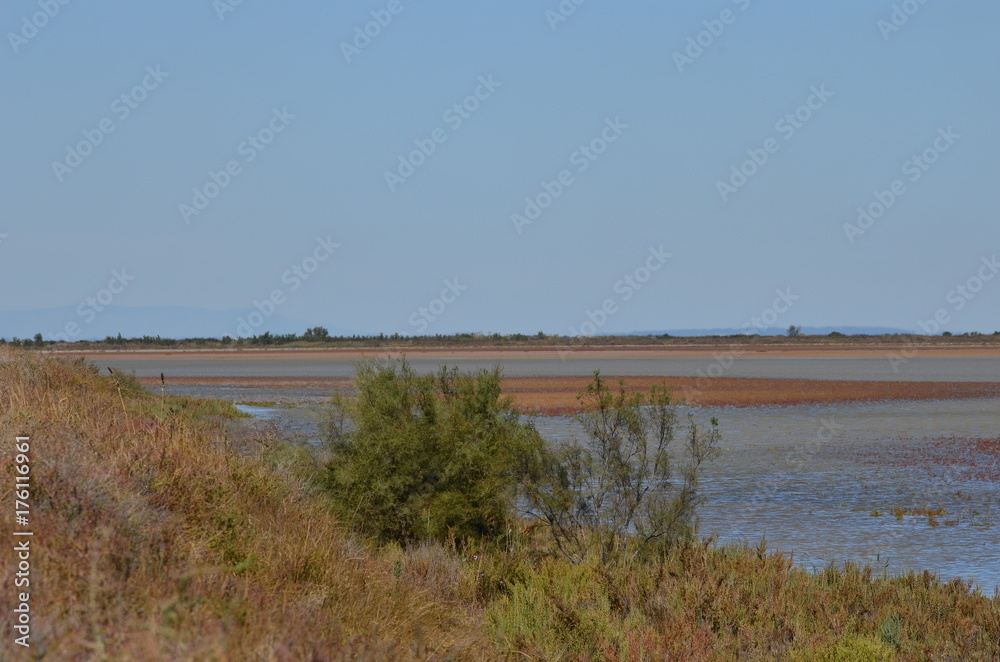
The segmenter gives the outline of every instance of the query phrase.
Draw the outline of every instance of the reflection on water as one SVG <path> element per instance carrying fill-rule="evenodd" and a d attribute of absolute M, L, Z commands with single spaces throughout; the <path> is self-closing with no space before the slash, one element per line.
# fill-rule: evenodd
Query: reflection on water
<path fill-rule="evenodd" d="M 240 411 L 261 420 L 271 420 L 277 418 L 279 415 L 279 410 L 275 408 L 255 406 L 242 404 L 234 404 L 235 408 Z"/>

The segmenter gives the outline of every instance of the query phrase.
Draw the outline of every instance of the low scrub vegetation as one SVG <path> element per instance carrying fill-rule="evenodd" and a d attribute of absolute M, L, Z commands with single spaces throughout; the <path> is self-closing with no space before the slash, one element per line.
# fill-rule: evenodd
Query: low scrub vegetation
<path fill-rule="evenodd" d="M 695 539 L 699 469 L 716 453 L 719 437 L 716 420 L 706 435 L 691 420 L 685 432 L 685 462 L 679 463 L 672 452 L 677 417 L 667 392 L 654 386 L 649 393 L 628 392 L 623 381 L 613 390 L 597 372 L 580 399 L 584 412 L 579 418 L 587 438 L 546 446 L 534 427 L 514 410 L 512 399 L 501 395 L 500 368 L 469 375 L 443 367 L 437 375 L 418 376 L 405 359 L 395 364 L 370 361 L 357 365 L 355 398 L 333 397 L 327 423 L 329 458 L 323 481 L 347 522 L 383 541 L 453 540 L 460 546 L 495 539 L 515 526 L 519 500 L 526 514 L 545 523 L 557 548 L 570 561 L 578 564 L 593 552 L 604 562 L 620 556 L 631 558 Z M 675 465 L 680 466 L 680 480 L 674 481 Z"/>
<path fill-rule="evenodd" d="M 888 577 L 852 564 L 812 573 L 796 568 L 786 556 L 760 548 L 720 546 L 686 536 L 638 555 L 592 553 L 571 561 L 560 549 L 545 521 L 519 519 L 476 490 L 479 479 L 506 490 L 538 467 L 508 464 L 502 457 L 472 480 L 426 470 L 426 482 L 396 495 L 418 494 L 413 511 L 441 514 L 440 524 L 428 527 L 405 518 L 374 527 L 344 513 L 343 500 L 362 483 L 331 478 L 331 454 L 284 443 L 237 420 L 231 407 L 146 393 L 125 376 L 100 374 L 86 365 L 0 347 L 0 454 L 12 458 L 15 434 L 32 435 L 32 593 L 32 649 L 3 645 L 3 659 L 104 660 L 743 660 L 995 660 L 1000 654 L 1000 598 L 983 596 L 961 581 L 941 582 L 928 572 Z M 467 433 L 476 437 L 467 450 L 482 453 L 510 440 L 536 448 L 528 421 L 513 417 L 489 388 L 491 378 L 454 375 L 427 384 L 396 369 L 395 377 L 374 371 L 373 378 L 404 383 L 429 399 L 423 405 L 441 434 L 429 434 L 415 411 L 378 413 L 371 425 L 344 421 L 342 441 L 387 438 L 392 427 L 418 440 L 457 444 L 430 456 L 437 462 L 462 466 Z M 0 573 L 0 623 L 9 637 L 14 606 L 13 563 L 3 562 Z M 435 508 L 435 485 L 480 496 L 459 508 Z M 683 489 L 690 440 L 680 444 L 676 491 Z M 8 493 L 0 525 L 15 530 Z M 374 460 L 358 450 L 357 469 Z M 468 518 L 481 505 L 494 516 Z M 711 446 L 711 430 L 692 432 Z M 346 413 L 360 414 L 357 403 L 343 403 Z M 4 460 L 5 481 L 14 475 Z"/>

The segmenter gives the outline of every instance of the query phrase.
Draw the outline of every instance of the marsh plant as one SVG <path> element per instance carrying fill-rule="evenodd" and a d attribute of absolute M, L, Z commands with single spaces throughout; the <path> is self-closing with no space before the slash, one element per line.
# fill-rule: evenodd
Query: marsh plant
<path fill-rule="evenodd" d="M 663 549 L 694 539 L 697 526 L 696 507 L 704 500 L 698 489 L 699 474 L 704 464 L 717 455 L 720 438 L 717 420 L 712 417 L 708 431 L 702 431 L 690 416 L 686 426 L 679 432 L 676 413 L 667 390 L 654 386 L 648 393 L 628 392 L 622 380 L 614 389 L 598 373 L 579 398 L 584 411 L 578 418 L 587 436 L 583 441 L 576 440 L 548 447 L 524 488 L 531 514 L 548 523 L 559 550 L 572 562 L 580 562 L 594 552 L 603 560 L 618 559 L 630 560 L 653 549 Z M 675 436 L 682 437 L 682 453 L 673 452 Z"/>

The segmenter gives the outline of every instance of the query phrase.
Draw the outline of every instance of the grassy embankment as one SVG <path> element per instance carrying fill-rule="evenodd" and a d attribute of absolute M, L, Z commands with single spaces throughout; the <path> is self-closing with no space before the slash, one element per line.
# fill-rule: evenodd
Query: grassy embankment
<path fill-rule="evenodd" d="M 308 478 L 319 460 L 276 440 L 238 434 L 229 405 L 149 394 L 128 378 L 100 376 L 86 366 L 0 348 L 0 452 L 8 485 L 15 434 L 32 435 L 33 625 L 31 655 L 55 659 L 173 660 L 502 659 L 746 659 L 855 660 L 996 659 L 1000 652 L 1000 599 L 981 596 L 959 581 L 943 584 L 927 573 L 885 579 L 851 565 L 814 574 L 792 568 L 788 558 L 759 550 L 696 545 L 675 549 L 660 560 L 639 565 L 570 564 L 552 551 L 542 530 L 526 526 L 476 550 L 427 543 L 410 549 L 369 545 L 339 524 L 328 499 Z M 10 641 L 14 567 L 9 553 L 0 570 L 0 618 L 4 632 L 3 656 L 19 654 Z M 2 526 L 14 530 L 10 487 L 4 489 Z"/>

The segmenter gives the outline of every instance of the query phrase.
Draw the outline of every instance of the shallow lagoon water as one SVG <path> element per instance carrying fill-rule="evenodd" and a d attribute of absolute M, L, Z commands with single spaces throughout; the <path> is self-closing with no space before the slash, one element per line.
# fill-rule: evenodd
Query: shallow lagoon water
<path fill-rule="evenodd" d="M 718 417 L 723 435 L 722 455 L 705 470 L 702 487 L 707 500 L 701 509 L 701 536 L 716 535 L 720 543 L 757 543 L 764 537 L 769 548 L 791 554 L 797 565 L 812 569 L 853 560 L 893 573 L 927 569 L 946 579 L 957 577 L 972 580 L 989 595 L 1000 582 L 1000 460 L 995 449 L 977 449 L 971 440 L 1000 437 L 1000 399 L 818 405 L 766 408 L 731 408 L 679 409 L 681 422 L 690 412 L 701 426 L 712 416 Z M 536 425 L 547 439 L 564 439 L 579 433 L 579 428 L 570 417 L 541 418 Z M 934 517 L 909 514 L 913 511 L 945 511 Z M 894 508 L 906 512 L 897 519 Z"/>

